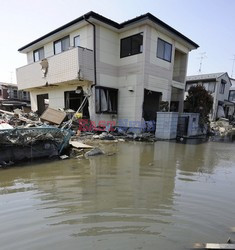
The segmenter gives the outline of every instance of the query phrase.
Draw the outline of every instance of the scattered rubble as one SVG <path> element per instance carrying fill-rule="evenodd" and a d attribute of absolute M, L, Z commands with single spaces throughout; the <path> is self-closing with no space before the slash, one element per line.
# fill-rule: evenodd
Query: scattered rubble
<path fill-rule="evenodd" d="M 85 158 L 87 158 L 93 156 L 102 155 L 105 153 L 99 148 L 95 148 L 89 151 L 84 154 Z"/>
<path fill-rule="evenodd" d="M 60 159 L 65 160 L 63 159 L 68 159 L 70 157 L 66 155 L 62 155 L 58 157 L 60 157 Z"/>
<path fill-rule="evenodd" d="M 85 153 L 83 149 L 71 148 L 70 153 L 70 157 L 73 158 L 84 157 L 84 153 Z"/>

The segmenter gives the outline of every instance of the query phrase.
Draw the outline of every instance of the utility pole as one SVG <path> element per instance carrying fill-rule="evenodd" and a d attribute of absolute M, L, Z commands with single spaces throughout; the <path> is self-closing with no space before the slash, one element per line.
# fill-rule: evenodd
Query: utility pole
<path fill-rule="evenodd" d="M 206 56 L 206 52 L 203 52 L 199 54 L 202 56 L 199 57 L 200 61 L 200 63 L 198 73 L 201 74 L 202 68 L 202 62 L 204 58 L 205 60 Z"/>
<path fill-rule="evenodd" d="M 232 61 L 232 67 L 231 78 L 233 78 L 234 68 L 235 60 L 235 56 L 234 54 Z"/>

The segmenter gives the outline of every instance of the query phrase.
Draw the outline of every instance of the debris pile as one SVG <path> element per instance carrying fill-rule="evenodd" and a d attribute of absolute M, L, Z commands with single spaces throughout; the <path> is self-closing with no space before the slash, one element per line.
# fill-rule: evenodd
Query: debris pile
<path fill-rule="evenodd" d="M 104 152 L 102 148 L 102 144 L 110 143 L 113 145 L 118 142 L 133 141 L 140 141 L 153 142 L 156 140 L 154 134 L 150 133 L 141 133 L 138 128 L 132 129 L 117 127 L 111 127 L 95 128 L 88 132 L 79 130 L 79 122 L 81 117 L 80 109 L 76 112 L 72 110 L 56 110 L 48 107 L 40 117 L 33 111 L 25 112 L 19 108 L 11 112 L 0 109 L 0 149 L 1 153 L 0 158 L 0 167 L 8 166 L 15 162 L 31 159 L 45 157 L 58 157 L 62 160 L 70 158 L 82 158 L 87 159 L 94 156 L 99 155 L 113 156 L 117 152 L 112 150 L 108 152 Z"/>
<path fill-rule="evenodd" d="M 41 119 L 36 113 L 30 112 L 26 113 L 19 109 L 12 112 L 0 110 L 1 117 L 0 118 L 0 166 L 4 167 L 23 160 L 29 160 L 37 158 L 59 156 L 68 145 L 71 135 L 71 130 L 59 128 L 59 118 L 63 116 L 64 118 L 64 112 L 48 109 L 44 112 L 45 120 Z M 50 121 L 46 120 L 49 116 Z"/>
<path fill-rule="evenodd" d="M 228 119 L 222 118 L 221 117 L 218 121 L 212 122 L 210 124 L 212 134 L 213 132 L 216 135 L 222 136 L 226 136 L 233 132 L 234 130 L 233 125 L 230 124 Z"/>

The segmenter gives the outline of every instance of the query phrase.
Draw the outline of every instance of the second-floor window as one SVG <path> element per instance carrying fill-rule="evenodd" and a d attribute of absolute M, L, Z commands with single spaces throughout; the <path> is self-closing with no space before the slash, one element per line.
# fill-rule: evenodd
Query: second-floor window
<path fill-rule="evenodd" d="M 74 47 L 76 47 L 80 46 L 80 36 L 76 36 L 75 38 L 74 36 Z"/>
<path fill-rule="evenodd" d="M 220 88 L 220 92 L 219 90 L 220 94 L 224 94 L 225 86 L 226 82 L 223 78 L 221 81 Z"/>
<path fill-rule="evenodd" d="M 125 57 L 138 54 L 143 52 L 143 33 L 140 33 L 135 35 L 121 39 L 120 57 L 122 58 Z"/>
<path fill-rule="evenodd" d="M 40 48 L 34 51 L 33 54 L 34 58 L 34 62 L 40 61 L 40 60 L 44 59 L 44 48 L 42 48 L 44 47 Z"/>
<path fill-rule="evenodd" d="M 18 98 L 18 91 L 17 90 L 13 90 L 13 98 L 16 99 Z"/>
<path fill-rule="evenodd" d="M 54 42 L 54 54 L 58 54 L 69 49 L 70 45 L 70 40 L 68 35 L 67 37 L 65 37 L 61 39 Z"/>
<path fill-rule="evenodd" d="M 23 99 L 26 100 L 27 98 L 27 92 L 23 91 Z"/>
<path fill-rule="evenodd" d="M 166 61 L 171 62 L 172 50 L 172 45 L 169 43 L 159 38 L 158 37 L 157 48 L 157 57 Z"/>

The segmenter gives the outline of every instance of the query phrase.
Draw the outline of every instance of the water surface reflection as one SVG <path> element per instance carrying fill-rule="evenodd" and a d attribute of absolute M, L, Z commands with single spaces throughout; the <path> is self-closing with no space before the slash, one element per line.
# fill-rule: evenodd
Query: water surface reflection
<path fill-rule="evenodd" d="M 235 202 L 233 193 L 235 172 L 234 167 L 235 158 L 233 144 L 208 143 L 197 145 L 188 145 L 169 142 L 145 143 L 132 142 L 109 145 L 106 150 L 111 148 L 118 153 L 111 156 L 103 156 L 79 160 L 70 160 L 27 165 L 1 171 L 0 180 L 0 221 L 2 226 L 0 230 L 1 249 L 60 249 L 80 247 L 82 249 L 182 249 L 189 247 L 196 241 L 224 241 L 227 237 L 227 227 L 235 225 Z"/>

